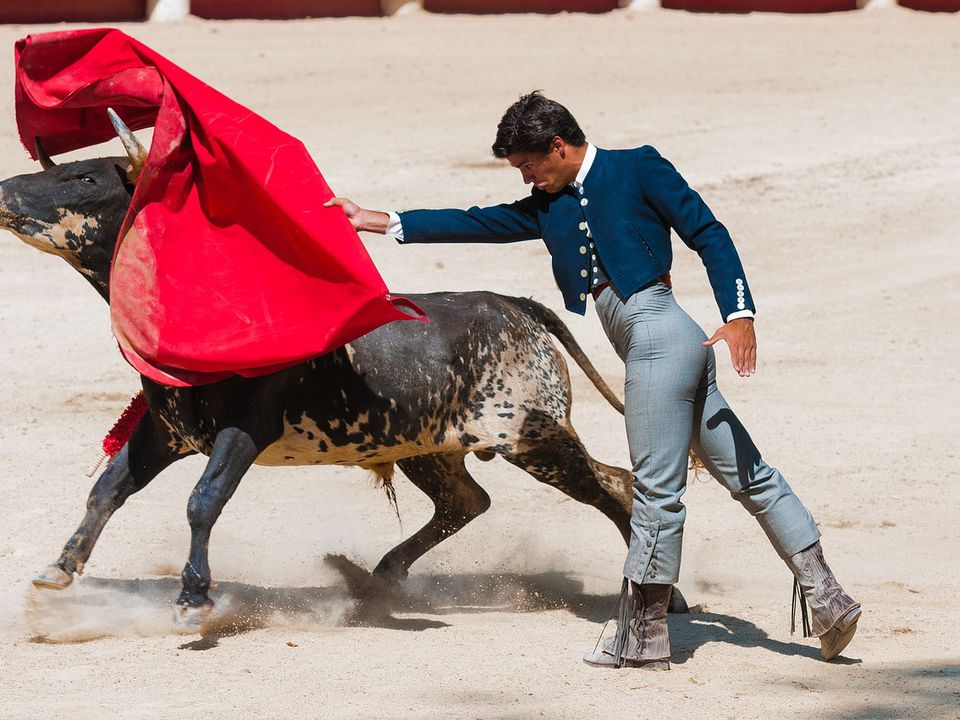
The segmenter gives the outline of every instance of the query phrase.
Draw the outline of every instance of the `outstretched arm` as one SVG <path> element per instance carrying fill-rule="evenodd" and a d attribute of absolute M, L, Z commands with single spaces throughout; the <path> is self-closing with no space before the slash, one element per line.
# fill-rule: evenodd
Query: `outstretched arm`
<path fill-rule="evenodd" d="M 469 242 L 508 243 L 541 237 L 535 202 L 532 196 L 515 202 L 486 207 L 472 207 L 466 210 L 454 209 L 419 210 L 405 211 L 400 215 L 364 209 L 347 198 L 335 197 L 325 203 L 326 207 L 341 206 L 355 230 L 394 235 L 400 243 L 446 243 Z"/>

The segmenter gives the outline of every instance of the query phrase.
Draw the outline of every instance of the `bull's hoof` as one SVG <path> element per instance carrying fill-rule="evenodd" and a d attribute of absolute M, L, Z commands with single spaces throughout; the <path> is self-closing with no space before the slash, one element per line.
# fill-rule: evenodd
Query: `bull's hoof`
<path fill-rule="evenodd" d="M 198 606 L 192 606 L 178 603 L 174 607 L 174 623 L 179 629 L 190 631 L 197 631 L 209 620 L 213 613 L 214 603 L 211 601 Z"/>
<path fill-rule="evenodd" d="M 39 574 L 33 578 L 33 584 L 36 588 L 62 590 L 69 586 L 73 581 L 73 575 L 65 571 L 57 565 L 50 565 Z"/>
<path fill-rule="evenodd" d="M 680 614 L 689 613 L 690 610 L 686 600 L 678 588 L 674 586 L 668 607 L 668 612 Z"/>

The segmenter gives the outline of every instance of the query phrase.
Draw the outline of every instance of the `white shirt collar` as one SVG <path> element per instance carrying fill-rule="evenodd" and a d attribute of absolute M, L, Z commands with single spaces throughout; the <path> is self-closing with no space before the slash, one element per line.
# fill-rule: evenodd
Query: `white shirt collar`
<path fill-rule="evenodd" d="M 588 142 L 587 145 L 587 150 L 575 180 L 572 184 L 576 190 L 581 190 L 584 181 L 591 168 L 597 153 L 597 148 L 593 144 Z"/>

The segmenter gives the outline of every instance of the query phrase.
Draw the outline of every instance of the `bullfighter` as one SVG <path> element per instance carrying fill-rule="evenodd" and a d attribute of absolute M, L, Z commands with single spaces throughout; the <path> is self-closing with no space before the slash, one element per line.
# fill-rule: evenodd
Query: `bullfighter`
<path fill-rule="evenodd" d="M 692 450 L 709 472 L 754 516 L 795 577 L 795 592 L 810 609 L 812 633 L 819 637 L 823 660 L 835 659 L 854 636 L 861 606 L 842 589 L 825 561 L 815 520 L 776 468 L 767 463 L 717 387 L 714 344 L 726 341 L 735 370 L 745 378 L 756 372 L 755 306 L 743 267 L 729 232 L 669 161 L 649 146 L 625 150 L 603 150 L 588 142 L 573 115 L 562 105 L 534 91 L 508 107 L 498 127 L 492 153 L 520 171 L 524 183 L 533 185 L 530 195 L 515 202 L 481 208 L 380 212 L 362 208 L 346 198 L 335 198 L 326 204 L 341 206 L 356 230 L 392 235 L 401 243 L 508 242 L 542 238 L 551 254 L 554 275 L 568 310 L 584 315 L 591 295 L 604 330 L 625 366 L 625 420 L 634 479 L 631 531 L 616 635 L 583 657 L 592 666 L 669 669 L 670 651 L 666 610 L 680 568 L 688 453 Z M 723 319 L 723 325 L 709 338 L 676 302 L 671 287 L 671 227 L 702 260 Z"/>

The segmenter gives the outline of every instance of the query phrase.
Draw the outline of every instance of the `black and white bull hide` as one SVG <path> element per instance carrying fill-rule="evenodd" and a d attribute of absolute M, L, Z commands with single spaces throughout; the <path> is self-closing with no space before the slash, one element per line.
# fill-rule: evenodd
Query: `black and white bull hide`
<path fill-rule="evenodd" d="M 395 465 L 435 503 L 435 513 L 421 529 L 387 553 L 373 572 L 389 584 L 404 580 L 413 561 L 489 508 L 490 498 L 468 473 L 463 460 L 471 452 L 486 460 L 498 455 L 551 486 L 607 515 L 627 540 L 630 531 L 631 473 L 596 461 L 586 451 L 570 422 L 571 391 L 566 364 L 550 336 L 554 334 L 606 398 L 623 410 L 557 315 L 534 301 L 482 292 L 409 295 L 432 318 L 430 323 L 403 322 L 386 325 L 337 350 L 294 367 L 257 378 L 236 377 L 200 387 L 174 388 L 141 378 L 149 409 L 124 447 L 94 483 L 81 524 L 67 542 L 59 559 L 33 581 L 40 587 L 64 588 L 80 573 L 109 517 L 172 462 L 198 452 L 210 457 L 186 508 L 193 538 L 176 608 L 182 623 L 198 624 L 212 608 L 207 547 L 212 527 L 251 464 L 272 465 L 334 464 L 372 469 L 388 486 Z M 138 171 L 138 157 L 119 128 L 131 158 L 102 158 L 55 165 L 38 149 L 45 171 L 0 182 L 0 225 L 39 250 L 64 257 L 109 301 L 109 268 L 114 246 Z"/>

